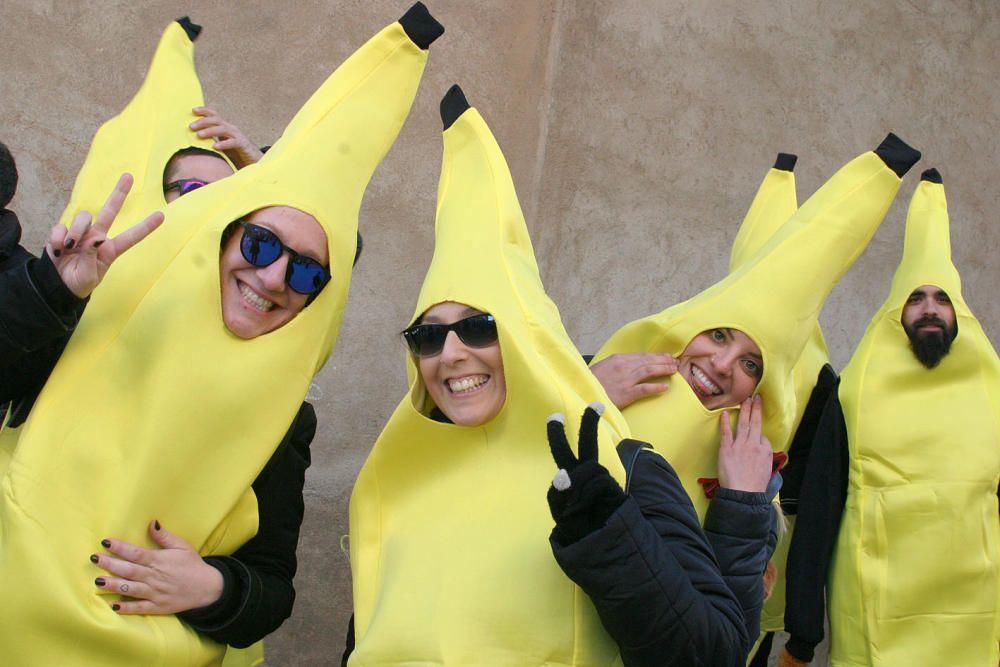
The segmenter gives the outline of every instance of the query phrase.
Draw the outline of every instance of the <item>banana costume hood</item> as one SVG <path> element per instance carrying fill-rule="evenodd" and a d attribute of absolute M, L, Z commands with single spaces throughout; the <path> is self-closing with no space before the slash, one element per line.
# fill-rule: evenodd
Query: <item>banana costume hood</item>
<path fill-rule="evenodd" d="M 998 662 L 1000 524 L 997 511 L 997 490 L 1000 479 L 1000 364 L 997 354 L 962 296 L 960 277 L 951 260 L 948 216 L 944 188 L 937 170 L 928 170 L 914 193 L 907 220 L 903 257 L 894 277 L 888 298 L 874 318 L 842 376 L 839 391 L 848 435 L 849 455 L 848 494 L 829 583 L 831 651 L 834 666 L 884 666 L 910 664 L 948 664 L 991 667 Z M 957 335 L 948 354 L 934 368 L 928 369 L 915 358 L 900 319 L 909 295 L 922 285 L 934 285 L 948 293 L 956 315 Z"/>
<path fill-rule="evenodd" d="M 617 659 L 618 649 L 604 630 L 589 598 L 560 571 L 547 541 L 552 525 L 544 495 L 556 470 L 546 443 L 546 417 L 555 411 L 569 415 L 570 428 L 589 402 L 607 399 L 563 328 L 558 311 L 543 289 L 522 213 L 504 156 L 484 121 L 456 85 L 442 100 L 444 155 L 438 195 L 435 252 L 415 309 L 414 322 L 434 304 L 449 301 L 471 306 L 495 316 L 507 390 L 505 405 L 496 417 L 482 426 L 465 427 L 428 419 L 425 391 L 412 358 L 407 361 L 410 389 L 387 424 L 360 473 L 351 498 L 350 529 L 356 644 L 349 664 L 548 665 L 610 665 Z M 610 408 L 602 421 L 600 460 L 621 483 L 625 477 L 614 446 L 628 431 L 621 414 Z"/>
<path fill-rule="evenodd" d="M 162 36 L 143 84 L 133 99 L 119 115 L 107 121 L 95 134 L 86 160 L 78 175 L 68 204 L 61 215 L 60 223 L 68 227 L 77 213 L 82 210 L 97 213 L 123 173 L 133 173 L 133 187 L 111 230 L 112 234 L 137 222 L 150 212 L 163 207 L 162 177 L 165 166 L 173 153 L 190 146 L 211 149 L 211 141 L 200 139 L 187 127 L 193 118 L 192 108 L 203 104 L 202 90 L 194 64 L 194 42 L 202 28 L 184 17 L 170 24 Z M 0 476 L 5 471 L 22 429 L 7 427 L 5 417 L 0 428 Z"/>
<path fill-rule="evenodd" d="M 698 333 L 715 328 L 732 328 L 742 331 L 760 346 L 765 368 L 757 390 L 764 399 L 764 433 L 779 448 L 790 439 L 797 416 L 794 370 L 808 339 L 817 326 L 819 312 L 830 290 L 864 249 L 887 212 L 901 182 L 900 178 L 920 155 L 891 133 L 876 151 L 865 153 L 844 166 L 821 188 L 757 252 L 723 280 L 689 300 L 651 316 L 631 323 L 616 332 L 595 356 L 595 361 L 620 352 L 666 351 L 678 357 Z M 717 476 L 719 410 L 707 410 L 684 379 L 676 374 L 669 379 L 670 389 L 664 394 L 638 401 L 623 410 L 634 438 L 647 441 L 673 465 L 702 520 L 709 504 L 696 479 Z"/>
<path fill-rule="evenodd" d="M 63 664 L 198 665 L 218 663 L 225 648 L 198 635 L 173 616 L 118 616 L 92 583 L 96 570 L 86 559 L 108 535 L 152 548 L 144 528 L 154 516 L 205 554 L 229 553 L 256 533 L 256 508 L 250 486 L 283 435 L 334 344 L 347 297 L 361 198 L 373 171 L 393 143 L 410 109 L 427 57 L 426 48 L 443 30 L 419 2 L 399 21 L 381 31 L 340 66 L 299 111 L 271 152 L 259 163 L 213 185 L 188 194 L 167 207 L 165 224 L 116 263 L 92 299 L 78 328 L 33 409 L 2 485 L 0 514 L 0 594 L 5 612 L 0 627 L 4 658 L 14 664 Z M 219 251 L 222 232 L 229 223 L 259 208 L 286 205 L 313 215 L 326 232 L 332 280 L 316 299 L 286 326 L 248 341 L 228 332 L 221 317 Z"/>

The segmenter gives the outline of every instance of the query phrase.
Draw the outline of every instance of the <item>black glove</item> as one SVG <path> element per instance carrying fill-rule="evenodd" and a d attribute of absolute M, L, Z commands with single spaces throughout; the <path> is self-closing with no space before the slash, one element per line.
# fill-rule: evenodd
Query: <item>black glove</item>
<path fill-rule="evenodd" d="M 549 445 L 555 462 L 560 468 L 547 495 L 550 511 L 556 523 L 551 538 L 561 546 L 568 546 L 605 525 L 608 519 L 626 501 L 626 495 L 619 484 L 598 461 L 598 423 L 605 407 L 599 403 L 594 403 L 586 409 L 582 417 L 578 444 L 579 460 L 574 455 L 566 437 L 563 414 L 551 415 L 547 425 Z"/>

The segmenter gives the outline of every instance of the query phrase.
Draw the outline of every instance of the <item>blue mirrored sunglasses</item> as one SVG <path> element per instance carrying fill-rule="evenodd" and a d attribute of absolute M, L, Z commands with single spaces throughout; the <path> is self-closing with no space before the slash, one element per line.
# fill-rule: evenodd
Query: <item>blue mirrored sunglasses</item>
<path fill-rule="evenodd" d="M 243 228 L 243 234 L 240 244 L 242 256 L 247 262 L 256 267 L 265 267 L 274 263 L 285 251 L 292 257 L 288 263 L 285 279 L 288 286 L 295 292 L 306 295 L 317 295 L 330 280 L 330 275 L 327 269 L 315 259 L 301 254 L 284 244 L 274 232 L 268 229 L 240 219 L 239 223 Z"/>

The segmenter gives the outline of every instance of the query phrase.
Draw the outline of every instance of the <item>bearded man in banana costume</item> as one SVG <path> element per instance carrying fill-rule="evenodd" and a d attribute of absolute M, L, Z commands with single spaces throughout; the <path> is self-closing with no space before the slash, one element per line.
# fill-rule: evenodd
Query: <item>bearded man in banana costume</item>
<path fill-rule="evenodd" d="M 952 664 L 967 667 L 996 667 L 1000 634 L 1000 522 L 996 497 L 1000 473 L 1000 364 L 997 354 L 962 296 L 960 277 L 951 260 L 947 207 L 940 173 L 926 170 L 910 204 L 902 259 L 886 302 L 871 322 L 824 411 L 803 484 L 797 528 L 790 549 L 786 628 L 792 636 L 781 656 L 781 665 L 801 665 L 811 660 L 814 647 L 823 639 L 823 587 L 827 586 L 832 664 L 836 667 L 878 667 Z"/>

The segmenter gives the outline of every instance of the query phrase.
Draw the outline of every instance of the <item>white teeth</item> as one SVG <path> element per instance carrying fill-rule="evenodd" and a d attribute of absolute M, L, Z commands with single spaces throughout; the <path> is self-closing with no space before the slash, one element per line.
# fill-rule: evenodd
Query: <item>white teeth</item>
<path fill-rule="evenodd" d="M 245 300 L 256 309 L 262 312 L 266 312 L 273 308 L 274 303 L 261 297 L 251 290 L 248 286 L 241 284 L 240 287 L 240 291 Z"/>
<path fill-rule="evenodd" d="M 476 389 L 484 384 L 488 381 L 489 376 L 485 375 L 477 375 L 455 380 L 448 380 L 448 385 L 452 393 L 461 393 L 470 391 Z"/>
<path fill-rule="evenodd" d="M 695 366 L 691 366 L 691 373 L 707 388 L 711 391 L 711 393 L 716 395 L 721 393 L 721 389 L 706 376 L 700 369 Z"/>

